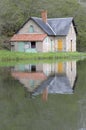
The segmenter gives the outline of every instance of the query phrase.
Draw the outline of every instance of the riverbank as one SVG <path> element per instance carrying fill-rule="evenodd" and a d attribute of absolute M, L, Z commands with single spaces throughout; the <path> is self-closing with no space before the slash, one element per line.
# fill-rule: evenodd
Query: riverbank
<path fill-rule="evenodd" d="M 86 57 L 86 53 L 78 52 L 56 52 L 42 53 L 31 53 L 17 52 L 13 52 L 2 50 L 0 52 L 0 61 L 12 61 L 16 60 L 14 61 L 18 60 L 16 61 L 21 60 L 39 60 L 54 59 L 60 59 L 58 58 L 62 59 L 66 59 L 67 58 L 68 59 L 73 58 L 77 58 Z"/>

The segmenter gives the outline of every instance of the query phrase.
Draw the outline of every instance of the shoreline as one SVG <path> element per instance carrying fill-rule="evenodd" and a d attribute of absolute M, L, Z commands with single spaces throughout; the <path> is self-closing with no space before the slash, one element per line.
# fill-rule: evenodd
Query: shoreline
<path fill-rule="evenodd" d="M 0 61 L 12 61 L 16 60 L 14 61 L 24 60 L 22 61 L 27 60 L 47 60 L 62 59 L 68 59 L 77 58 L 81 58 L 86 57 L 86 53 L 82 52 L 55 52 L 41 53 L 32 53 L 18 52 L 14 52 L 2 50 L 0 52 Z"/>

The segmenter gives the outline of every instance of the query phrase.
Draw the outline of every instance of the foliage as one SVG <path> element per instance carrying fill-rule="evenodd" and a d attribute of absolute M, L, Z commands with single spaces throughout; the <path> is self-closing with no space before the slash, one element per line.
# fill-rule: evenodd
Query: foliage
<path fill-rule="evenodd" d="M 45 10 L 44 9 L 48 11 L 48 17 L 69 17 L 73 16 L 77 25 L 78 31 L 78 36 L 77 47 L 78 47 L 80 51 L 83 47 L 85 51 L 86 49 L 86 16 L 86 7 L 79 3 L 78 4 L 78 0 L 53 0 L 34 0 L 20 0 L 22 1 L 16 0 L 0 0 L 0 33 L 5 36 L 8 37 L 12 36 L 21 25 L 31 16 L 36 16 L 40 17 L 40 14 L 41 10 Z"/>

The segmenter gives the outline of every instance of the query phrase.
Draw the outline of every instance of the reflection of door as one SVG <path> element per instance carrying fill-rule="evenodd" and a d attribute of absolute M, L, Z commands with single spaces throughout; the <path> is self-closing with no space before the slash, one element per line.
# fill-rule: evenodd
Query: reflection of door
<path fill-rule="evenodd" d="M 63 64 L 64 63 L 60 62 L 58 64 L 58 73 L 62 73 L 63 71 Z"/>
<path fill-rule="evenodd" d="M 62 39 L 59 39 L 57 45 L 58 43 L 58 51 L 62 51 L 63 47 Z"/>

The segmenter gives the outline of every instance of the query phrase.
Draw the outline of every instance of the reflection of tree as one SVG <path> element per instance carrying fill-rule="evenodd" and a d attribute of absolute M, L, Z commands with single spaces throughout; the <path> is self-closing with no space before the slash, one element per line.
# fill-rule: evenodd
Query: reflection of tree
<path fill-rule="evenodd" d="M 77 65 L 78 73 L 78 79 L 76 85 L 79 87 L 76 88 L 76 92 L 78 96 L 79 100 L 79 108 L 78 106 L 79 110 L 79 118 L 77 119 L 79 119 L 78 123 L 79 122 L 78 126 L 79 124 L 79 130 L 86 130 L 86 59 L 82 62 L 83 61 L 78 61 Z"/>
<path fill-rule="evenodd" d="M 79 103 L 80 111 L 80 119 L 79 126 L 80 130 L 86 130 L 86 101 L 85 100 L 81 100 Z"/>
<path fill-rule="evenodd" d="M 5 80 L 6 79 L 11 76 L 10 73 L 10 67 L 1 67 L 0 70 L 1 79 Z"/>
<path fill-rule="evenodd" d="M 10 75 L 10 68 L 2 68 L 0 72 L 0 76 L 2 76 L 1 82 L 3 82 L 3 86 L 0 86 L 0 129 L 2 130 L 2 128 L 5 130 L 9 130 L 14 129 L 19 130 L 19 129 L 23 130 L 28 128 L 32 130 L 39 130 L 37 129 L 46 130 L 55 130 L 59 129 L 63 130 L 77 130 L 77 98 L 73 95 L 70 96 L 66 95 L 49 95 L 49 99 L 46 104 L 40 100 L 40 96 L 36 96 L 38 97 L 34 100 L 29 100 L 29 99 L 28 93 L 25 93 L 25 90 L 18 81 L 13 79 Z M 44 95 L 44 99 L 46 99 L 47 95 L 46 95 L 47 90 L 45 88 Z M 7 76 L 4 78 L 5 74 Z M 8 81 L 9 79 L 9 83 Z"/>
<path fill-rule="evenodd" d="M 15 79 L 11 76 L 10 69 L 10 67 L 4 67 L 0 68 L 0 95 L 2 95 L 2 97 L 12 98 L 13 95 L 18 92 L 18 88 L 19 90 L 21 86 L 19 82 L 17 80 L 15 83 Z M 15 98 L 17 98 L 16 96 Z"/>

